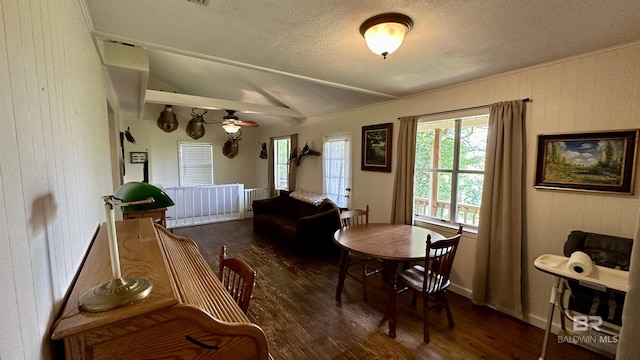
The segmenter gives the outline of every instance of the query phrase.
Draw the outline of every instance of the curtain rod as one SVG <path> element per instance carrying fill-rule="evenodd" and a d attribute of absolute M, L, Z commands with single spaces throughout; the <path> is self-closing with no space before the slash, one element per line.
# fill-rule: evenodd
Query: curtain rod
<path fill-rule="evenodd" d="M 487 107 L 491 105 L 492 104 L 484 104 L 486 105 L 482 105 L 464 108 L 452 110 L 428 113 L 416 115 L 414 115 L 420 117 L 424 116 L 427 116 L 443 114 L 455 112 L 462 111 L 477 109 Z M 522 102 L 528 102 L 532 100 L 529 98 L 525 98 L 520 100 L 524 101 Z M 396 119 L 401 119 L 401 116 Z"/>

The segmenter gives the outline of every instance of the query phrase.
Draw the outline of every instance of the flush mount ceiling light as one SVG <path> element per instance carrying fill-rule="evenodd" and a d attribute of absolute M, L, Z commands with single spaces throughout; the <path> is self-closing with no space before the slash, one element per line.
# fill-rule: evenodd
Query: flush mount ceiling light
<path fill-rule="evenodd" d="M 370 50 L 375 53 L 383 56 L 383 58 L 397 50 L 402 43 L 405 36 L 413 26 L 413 21 L 408 16 L 397 13 L 388 13 L 375 16 L 368 19 L 360 26 L 360 32 L 365 39 Z"/>

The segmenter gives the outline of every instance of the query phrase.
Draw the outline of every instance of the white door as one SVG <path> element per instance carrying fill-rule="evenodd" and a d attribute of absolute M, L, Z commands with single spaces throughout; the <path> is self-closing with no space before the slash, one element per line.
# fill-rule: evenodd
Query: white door
<path fill-rule="evenodd" d="M 350 208 L 351 174 L 351 145 L 352 143 L 350 134 L 333 134 L 324 137 L 323 152 L 323 179 L 324 193 L 340 207 L 346 208 Z"/>

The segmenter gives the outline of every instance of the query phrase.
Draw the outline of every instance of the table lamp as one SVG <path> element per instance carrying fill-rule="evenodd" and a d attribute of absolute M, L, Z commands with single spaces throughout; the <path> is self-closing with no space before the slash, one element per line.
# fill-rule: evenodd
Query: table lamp
<path fill-rule="evenodd" d="M 143 211 L 164 208 L 174 205 L 170 197 L 158 187 L 143 182 L 131 182 L 123 185 L 112 195 L 103 196 L 106 215 L 106 223 L 112 274 L 112 280 L 91 289 L 83 294 L 78 301 L 80 310 L 88 312 L 100 312 L 107 311 L 128 305 L 144 298 L 151 293 L 153 285 L 149 279 L 142 277 L 131 277 L 123 278 L 121 274 L 114 214 L 114 206 L 119 206 L 125 211 Z"/>

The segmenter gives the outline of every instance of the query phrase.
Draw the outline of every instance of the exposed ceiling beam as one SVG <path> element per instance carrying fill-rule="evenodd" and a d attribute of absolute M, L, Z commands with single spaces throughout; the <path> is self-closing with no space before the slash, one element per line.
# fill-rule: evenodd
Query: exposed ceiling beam
<path fill-rule="evenodd" d="M 123 110 L 135 111 L 138 118 L 142 118 L 144 113 L 144 98 L 149 76 L 149 61 L 148 56 L 145 50 L 139 47 L 130 46 L 119 43 L 105 41 L 97 46 L 103 62 L 108 71 L 107 72 L 112 82 L 116 79 L 116 83 L 111 85 L 116 86 L 116 92 L 120 94 L 119 103 Z"/>
<path fill-rule="evenodd" d="M 244 113 L 250 113 L 263 114 L 301 119 L 306 117 L 297 111 L 290 108 L 271 106 L 267 105 L 246 103 L 235 101 L 197 96 L 177 93 L 173 93 L 147 89 L 144 102 L 149 103 L 187 107 L 203 109 L 218 110 L 235 110 Z"/>
<path fill-rule="evenodd" d="M 380 92 L 339 83 L 323 80 L 301 75 L 250 64 L 195 52 L 161 45 L 128 37 L 118 35 L 111 33 L 99 31 L 92 31 L 93 36 L 99 39 L 117 41 L 132 44 L 146 48 L 150 48 L 158 50 L 186 56 L 197 58 L 254 70 L 286 76 L 340 89 L 351 91 L 363 94 L 381 97 L 391 99 L 398 99 L 398 97 L 390 94 Z"/>

